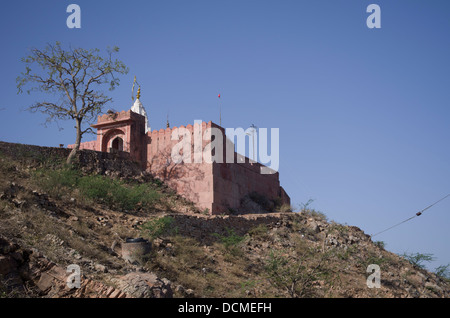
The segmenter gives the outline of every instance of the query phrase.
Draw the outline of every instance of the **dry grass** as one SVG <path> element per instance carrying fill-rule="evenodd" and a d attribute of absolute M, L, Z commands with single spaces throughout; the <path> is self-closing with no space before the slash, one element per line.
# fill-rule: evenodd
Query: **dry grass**
<path fill-rule="evenodd" d="M 176 284 L 181 284 L 184 288 L 193 290 L 198 294 L 207 297 L 243 297 L 243 292 L 242 287 L 244 282 L 253 278 L 245 271 L 248 264 L 248 259 L 244 257 L 242 250 L 225 248 L 222 243 L 216 243 L 209 247 L 201 246 L 195 239 L 181 236 L 174 236 L 169 238 L 171 244 L 168 246 L 161 247 L 151 255 L 150 260 L 146 265 L 153 270 L 160 273 Z"/>

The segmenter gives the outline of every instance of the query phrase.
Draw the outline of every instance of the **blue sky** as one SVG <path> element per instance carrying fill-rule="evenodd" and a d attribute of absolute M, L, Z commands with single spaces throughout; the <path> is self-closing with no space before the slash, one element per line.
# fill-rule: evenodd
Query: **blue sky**
<path fill-rule="evenodd" d="M 124 111 L 131 107 L 131 87 L 135 74 L 142 89 L 141 100 L 146 108 L 152 128 L 163 128 L 168 114 L 172 126 L 192 123 L 197 119 L 219 122 L 217 94 L 221 94 L 223 127 L 248 127 L 254 123 L 257 127 L 280 128 L 280 180 L 295 206 L 313 199 L 312 207 L 325 213 L 329 219 L 359 227 L 370 235 L 409 217 L 450 192 L 450 91 L 449 87 L 450 61 L 450 1 L 379 0 L 239 1 L 132 1 L 43 0 L 39 1 L 4 1 L 1 8 L 0 29 L 2 41 L 1 59 L 0 140 L 47 146 L 74 143 L 74 123 L 64 122 L 43 127 L 44 117 L 22 110 L 42 97 L 38 95 L 17 95 L 15 79 L 25 69 L 20 60 L 32 46 L 40 48 L 59 40 L 65 45 L 104 49 L 115 44 L 121 48 L 119 57 L 130 69 L 129 74 L 121 78 L 121 85 L 111 95 L 115 102 L 108 107 Z M 413 220 L 374 238 L 385 242 L 388 250 L 398 253 L 409 252 L 432 253 L 437 259 L 428 268 L 450 263 L 449 241 L 450 198 Z M 82 29 L 68 29 L 66 8 L 71 2 L 81 6 Z M 366 7 L 372 3 L 380 4 L 382 29 L 368 29 Z"/>

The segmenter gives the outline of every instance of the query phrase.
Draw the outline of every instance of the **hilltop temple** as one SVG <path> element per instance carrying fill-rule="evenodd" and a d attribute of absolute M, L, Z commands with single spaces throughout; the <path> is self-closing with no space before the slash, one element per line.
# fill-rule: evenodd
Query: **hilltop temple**
<path fill-rule="evenodd" d="M 195 203 L 198 208 L 211 214 L 227 214 L 231 212 L 244 213 L 250 213 L 255 211 L 246 211 L 243 207 L 243 200 L 252 194 L 283 204 L 290 205 L 290 198 L 280 185 L 278 171 L 270 174 L 261 174 L 261 168 L 267 168 L 263 165 L 235 152 L 233 147 L 227 148 L 226 144 L 231 142 L 227 137 L 223 138 L 223 159 L 227 155 L 224 149 L 233 149 L 234 163 L 228 163 L 224 160 L 211 160 L 215 155 L 216 150 L 206 147 L 213 140 L 211 130 L 220 130 L 225 137 L 225 129 L 212 122 L 196 122 L 192 125 L 171 128 L 168 122 L 165 129 L 151 130 L 147 114 L 143 105 L 140 100 L 140 87 L 131 110 L 119 112 L 108 111 L 108 113 L 98 117 L 98 122 L 91 126 L 97 130 L 97 140 L 80 143 L 80 148 L 102 152 L 112 152 L 127 156 L 132 160 L 140 163 L 143 169 L 149 171 L 156 177 L 160 179 L 182 196 Z M 201 140 L 201 149 L 209 155 L 209 160 L 193 160 L 188 163 L 174 160 L 172 155 L 173 149 L 179 141 L 173 140 L 172 135 L 182 128 L 193 136 L 199 132 L 202 134 Z M 190 142 L 192 149 L 200 145 L 194 145 L 193 137 Z M 186 148 L 183 148 L 183 156 Z"/>

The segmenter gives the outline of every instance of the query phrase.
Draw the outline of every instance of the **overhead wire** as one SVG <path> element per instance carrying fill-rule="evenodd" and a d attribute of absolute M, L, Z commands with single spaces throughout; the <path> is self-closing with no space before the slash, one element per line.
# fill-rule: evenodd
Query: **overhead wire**
<path fill-rule="evenodd" d="M 449 194 L 445 196 L 437 201 L 428 206 L 424 209 L 418 212 L 413 216 L 406 219 L 398 223 L 372 235 L 369 237 L 373 237 L 380 234 L 385 232 L 400 225 L 409 221 L 421 215 L 422 215 L 422 213 L 429 209 L 438 203 L 449 197 L 450 197 L 450 192 Z"/>

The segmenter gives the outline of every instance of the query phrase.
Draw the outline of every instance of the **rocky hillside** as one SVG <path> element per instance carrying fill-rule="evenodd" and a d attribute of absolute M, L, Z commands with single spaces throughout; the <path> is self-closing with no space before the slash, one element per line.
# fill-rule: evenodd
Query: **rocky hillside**
<path fill-rule="evenodd" d="M 188 202 L 171 191 L 160 181 L 142 171 L 133 163 L 111 155 L 87 151 L 81 153 L 75 168 L 66 168 L 63 164 L 68 149 L 38 147 L 0 142 L 0 297 L 91 297 L 114 298 L 139 297 L 346 297 L 449 297 L 449 282 L 412 264 L 406 260 L 386 250 L 358 228 L 327 221 L 323 214 L 310 210 L 280 213 L 212 216 L 204 215 Z M 135 251 L 128 260 L 124 259 L 128 238 L 146 238 L 148 250 L 143 253 Z M 381 272 L 381 288 L 367 288 L 368 264 L 379 265 Z M 71 289 L 66 280 L 72 275 L 66 268 L 72 264 L 78 265 L 81 271 L 80 286 Z"/>

